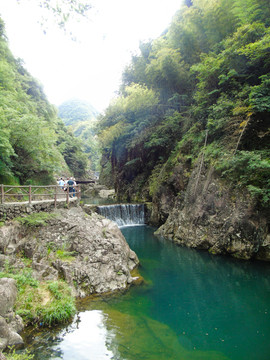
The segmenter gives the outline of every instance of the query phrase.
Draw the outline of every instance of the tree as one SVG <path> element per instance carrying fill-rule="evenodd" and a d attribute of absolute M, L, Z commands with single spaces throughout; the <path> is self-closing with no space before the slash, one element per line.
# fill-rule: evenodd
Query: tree
<path fill-rule="evenodd" d="M 151 62 L 147 65 L 146 70 L 146 74 L 148 75 L 148 79 L 149 83 L 153 85 L 157 89 L 162 89 L 161 93 L 162 93 L 164 100 L 166 100 L 171 97 L 173 93 L 183 94 L 187 94 L 190 89 L 190 85 L 188 68 L 182 59 L 179 51 L 163 45 L 160 49 L 154 50 L 151 54 Z"/>

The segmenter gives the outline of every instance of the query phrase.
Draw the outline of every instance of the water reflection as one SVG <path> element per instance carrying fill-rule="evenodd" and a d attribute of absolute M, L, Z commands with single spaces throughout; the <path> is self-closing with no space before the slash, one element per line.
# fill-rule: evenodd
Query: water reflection
<path fill-rule="evenodd" d="M 108 345 L 111 341 L 111 337 L 113 337 L 113 333 L 108 331 L 105 324 L 105 315 L 102 311 L 94 310 L 80 313 L 80 322 L 78 327 L 71 333 L 66 333 L 61 344 L 62 358 L 69 360 L 74 360 L 74 358 L 83 360 L 87 360 L 91 359 L 95 360 L 102 359 L 113 359 L 113 353 L 108 349 Z"/>
<path fill-rule="evenodd" d="M 28 348 L 31 352 L 35 354 L 35 359 L 39 360 L 52 359 L 57 360 L 59 359 L 72 360 L 76 359 L 81 360 L 101 360 L 116 359 L 113 353 L 110 349 L 114 338 L 114 334 L 113 329 L 108 331 L 107 323 L 107 316 L 102 310 L 93 310 L 89 311 L 80 312 L 69 326 L 61 330 L 59 329 L 53 330 L 50 334 L 46 332 L 39 333 L 35 332 L 32 333 L 33 336 L 31 341 L 29 334 L 25 338 L 31 344 Z"/>

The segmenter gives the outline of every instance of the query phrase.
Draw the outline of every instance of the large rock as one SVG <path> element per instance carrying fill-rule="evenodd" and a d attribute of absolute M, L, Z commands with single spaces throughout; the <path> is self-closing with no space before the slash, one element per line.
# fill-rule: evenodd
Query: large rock
<path fill-rule="evenodd" d="M 270 238 L 266 216 L 256 210 L 254 202 L 248 195 L 229 188 L 218 178 L 212 169 L 204 169 L 199 175 L 196 167 L 191 176 L 187 187 L 183 196 L 178 198 L 173 209 L 164 225 L 162 225 L 156 233 L 172 240 L 178 244 L 190 247 L 209 250 L 212 254 L 228 254 L 241 259 L 249 259 L 253 258 L 270 261 Z"/>
<path fill-rule="evenodd" d="M 13 309 L 17 294 L 16 281 L 10 278 L 1 278 L 0 281 L 0 350 L 4 349 L 8 346 L 18 345 L 23 343 L 21 336 L 16 332 L 20 332 L 23 328 L 22 319 L 17 315 L 13 311 Z"/>
<path fill-rule="evenodd" d="M 117 225 L 95 213 L 87 214 L 79 207 L 68 210 L 57 210 L 55 218 L 51 219 L 46 226 L 31 228 L 21 227 L 18 231 L 18 225 L 13 223 L 0 229 L 0 249 L 5 256 L 8 248 L 9 257 L 19 252 L 32 259 L 33 275 L 40 280 L 51 280 L 63 277 L 74 290 L 75 295 L 81 297 L 91 294 L 109 292 L 124 289 L 134 281 L 130 273 L 138 264 L 138 259 L 136 255 L 129 247 Z"/>
<path fill-rule="evenodd" d="M 4 316 L 13 310 L 13 307 L 16 299 L 17 293 L 16 281 L 14 279 L 10 278 L 0 278 L 0 316 Z"/>

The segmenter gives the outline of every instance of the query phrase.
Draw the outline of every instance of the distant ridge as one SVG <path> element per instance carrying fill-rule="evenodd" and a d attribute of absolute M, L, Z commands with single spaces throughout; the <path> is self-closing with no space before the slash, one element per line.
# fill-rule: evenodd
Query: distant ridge
<path fill-rule="evenodd" d="M 62 103 L 58 108 L 58 114 L 60 118 L 64 121 L 65 125 L 69 126 L 70 125 L 74 126 L 78 123 L 91 120 L 95 120 L 98 114 L 99 114 L 97 110 L 88 102 L 80 99 L 73 98 Z"/>

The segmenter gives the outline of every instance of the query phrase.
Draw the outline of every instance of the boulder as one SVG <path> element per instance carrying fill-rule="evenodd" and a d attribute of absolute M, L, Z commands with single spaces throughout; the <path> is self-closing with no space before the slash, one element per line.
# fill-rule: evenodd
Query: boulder
<path fill-rule="evenodd" d="M 136 255 L 129 247 L 117 225 L 113 222 L 93 212 L 88 215 L 79 207 L 68 210 L 63 209 L 55 211 L 55 218 L 51 219 L 46 226 L 30 227 L 21 226 L 18 232 L 19 225 L 14 223 L 1 228 L 5 235 L 4 245 L 1 249 L 5 256 L 11 256 L 17 253 L 22 253 L 32 260 L 33 276 L 39 280 L 52 280 L 60 278 L 64 278 L 72 288 L 75 295 L 81 297 L 91 294 L 108 292 L 125 289 L 134 281 L 130 273 L 138 264 L 138 259 Z M 0 246 L 2 241 L 0 233 Z M 7 254 L 6 249 L 9 249 Z"/>
<path fill-rule="evenodd" d="M 10 278 L 0 278 L 0 316 L 4 316 L 9 313 L 13 311 L 13 307 L 16 300 L 17 292 L 16 282 L 14 279 Z"/>
<path fill-rule="evenodd" d="M 13 309 L 17 294 L 16 281 L 10 278 L 1 278 L 0 281 L 0 350 L 4 349 L 8 346 L 18 345 L 23 343 L 21 336 L 17 332 L 22 331 L 23 327 L 23 323 L 21 318 L 13 312 Z"/>

